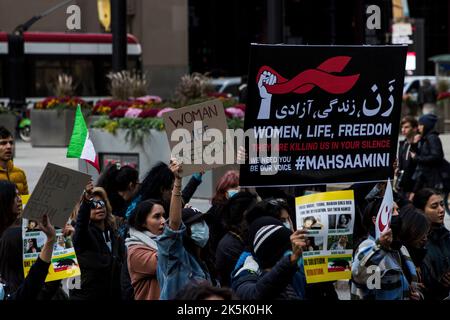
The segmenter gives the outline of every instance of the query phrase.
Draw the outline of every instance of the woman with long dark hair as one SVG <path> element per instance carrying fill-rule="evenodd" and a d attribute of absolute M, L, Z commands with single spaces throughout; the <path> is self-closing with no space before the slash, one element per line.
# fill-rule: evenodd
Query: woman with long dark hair
<path fill-rule="evenodd" d="M 446 228 L 444 224 L 445 211 L 443 198 L 441 193 L 435 190 L 428 188 L 424 188 L 416 193 L 413 199 L 413 203 L 415 207 L 423 211 L 431 224 L 431 229 L 428 235 L 427 252 L 422 265 L 422 270 L 424 282 L 427 289 L 425 296 L 426 299 L 441 300 L 449 296 L 450 286 L 450 233 Z"/>
<path fill-rule="evenodd" d="M 20 227 L 14 227 L 14 222 L 16 222 L 21 212 L 21 202 L 18 189 L 15 184 L 8 181 L 0 181 L 0 300 L 8 299 L 11 300 L 36 300 L 45 283 L 45 279 L 47 275 L 51 260 L 54 244 L 56 241 L 56 233 L 54 228 L 50 222 L 47 215 L 43 216 L 39 227 L 45 234 L 47 238 L 37 260 L 32 266 L 26 279 L 23 278 L 23 271 L 18 275 L 19 270 L 22 271 L 22 257 L 16 260 L 14 254 L 22 254 L 21 241 L 21 236 L 18 240 L 16 236 L 11 237 L 10 233 L 16 234 L 16 230 L 20 232 Z"/>

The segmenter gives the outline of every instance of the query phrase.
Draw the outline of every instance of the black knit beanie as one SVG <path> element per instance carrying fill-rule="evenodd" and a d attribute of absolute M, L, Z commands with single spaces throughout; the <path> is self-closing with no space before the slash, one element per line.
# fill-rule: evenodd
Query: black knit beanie
<path fill-rule="evenodd" d="M 252 222 L 249 228 L 249 239 L 251 242 L 252 253 L 256 259 L 261 269 L 272 268 L 282 257 L 285 252 L 291 248 L 290 237 L 292 233 L 290 229 L 286 228 L 281 221 L 275 218 L 266 216 L 266 217 L 257 218 L 254 222 Z"/>

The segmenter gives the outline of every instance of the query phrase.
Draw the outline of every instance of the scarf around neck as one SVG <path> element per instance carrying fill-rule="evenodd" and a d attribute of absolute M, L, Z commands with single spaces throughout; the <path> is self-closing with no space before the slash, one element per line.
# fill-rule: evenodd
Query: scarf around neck
<path fill-rule="evenodd" d="M 157 251 L 158 250 L 156 240 L 157 236 L 152 233 L 149 231 L 139 231 L 134 228 L 130 228 L 129 232 L 130 236 L 125 240 L 125 244 L 127 248 L 127 249 L 132 245 L 144 245 L 149 247 Z"/>

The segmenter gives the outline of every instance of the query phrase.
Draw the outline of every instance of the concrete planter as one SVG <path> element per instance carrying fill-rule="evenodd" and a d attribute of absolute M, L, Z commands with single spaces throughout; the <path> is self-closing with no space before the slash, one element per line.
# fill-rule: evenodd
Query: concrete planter
<path fill-rule="evenodd" d="M 86 119 L 87 127 L 89 128 L 97 121 L 103 117 L 104 116 L 98 115 L 91 115 Z"/>
<path fill-rule="evenodd" d="M 89 130 L 91 139 L 97 152 L 102 170 L 106 167 L 108 158 L 113 159 L 115 154 L 117 159 L 124 157 L 128 159 L 134 158 L 138 159 L 139 175 L 141 182 L 148 172 L 156 163 L 160 161 L 168 163 L 170 158 L 170 149 L 165 131 L 152 130 L 150 135 L 146 137 L 142 146 L 139 145 L 132 148 L 131 143 L 126 141 L 125 137 L 127 131 L 123 129 L 118 129 L 115 135 L 100 129 L 90 128 Z M 229 165 L 208 171 L 203 176 L 202 182 L 194 195 L 195 198 L 209 199 L 213 196 L 216 185 L 218 181 L 227 170 L 238 169 L 238 165 Z M 86 172 L 92 176 L 95 182 L 99 175 L 95 169 L 90 165 L 86 165 L 85 160 L 79 160 L 78 167 L 81 172 Z M 189 181 L 190 176 L 183 178 L 183 186 Z"/>
<path fill-rule="evenodd" d="M 31 109 L 31 117 L 32 129 L 31 142 L 33 147 L 67 147 L 70 141 L 70 138 L 73 130 L 75 114 L 75 110 L 41 110 Z"/>
<path fill-rule="evenodd" d="M 106 167 L 108 158 L 115 158 L 110 155 L 117 155 L 117 158 L 125 156 L 129 159 L 136 158 L 141 180 L 152 166 L 153 167 L 157 162 L 162 161 L 167 163 L 170 158 L 170 151 L 167 139 L 166 132 L 155 130 L 151 130 L 151 134 L 145 138 L 143 145 L 132 146 L 131 142 L 125 139 L 127 130 L 118 129 L 114 135 L 102 129 L 89 128 L 90 136 L 100 160 L 100 165 L 103 170 Z M 79 160 L 79 170 L 83 172 L 87 172 L 92 175 L 95 180 L 99 177 L 95 169 L 88 164 L 87 168 L 84 160 Z"/>

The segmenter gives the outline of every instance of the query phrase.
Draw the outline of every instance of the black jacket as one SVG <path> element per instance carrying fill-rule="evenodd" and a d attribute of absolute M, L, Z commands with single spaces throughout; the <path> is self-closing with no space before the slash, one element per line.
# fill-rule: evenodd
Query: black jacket
<path fill-rule="evenodd" d="M 120 285 L 120 277 L 124 253 L 123 254 L 124 247 L 123 242 L 117 235 L 115 231 L 108 229 L 102 230 L 90 222 L 90 207 L 88 203 L 83 202 L 80 208 L 77 219 L 73 240 L 74 246 L 80 266 L 81 272 L 81 289 L 74 289 L 70 290 L 70 300 L 120 300 L 121 296 Z M 112 250 L 110 251 L 105 241 L 105 237 L 110 237 Z"/>
<path fill-rule="evenodd" d="M 448 296 L 450 288 L 445 288 L 440 281 L 445 272 L 450 272 L 450 232 L 446 229 L 444 225 L 438 227 L 434 226 L 431 231 L 428 237 L 428 242 L 426 246 L 427 250 L 427 253 L 422 263 L 421 268 L 424 283 L 426 288 L 425 295 L 425 299 L 438 300 L 442 300 Z"/>
<path fill-rule="evenodd" d="M 443 183 L 441 175 L 441 169 L 444 157 L 442 145 L 439 135 L 436 131 L 430 131 L 423 136 L 419 142 L 415 159 L 417 163 L 417 168 L 413 177 L 416 181 L 414 189 L 414 193 L 423 188 L 430 187 L 428 188 L 443 189 Z"/>
<path fill-rule="evenodd" d="M 24 286 L 23 258 L 22 253 L 23 248 L 22 235 L 22 228 L 20 227 L 12 226 L 4 231 L 0 239 L 0 275 L 4 282 L 7 284 L 9 293 L 16 292 L 22 286 Z M 33 292 L 32 294 L 34 300 L 34 296 L 37 300 L 66 300 L 67 296 L 61 285 L 61 280 L 46 282 L 39 285 L 39 293 L 36 297 Z M 27 294 L 28 298 L 31 295 Z M 46 270 L 45 275 L 48 274 Z"/>
<path fill-rule="evenodd" d="M 296 265 L 291 265 L 289 256 L 284 256 L 270 271 L 264 272 L 260 275 L 253 272 L 238 271 L 233 275 L 232 286 L 233 290 L 240 299 L 245 300 L 271 300 L 275 299 L 288 300 L 300 300 L 301 298 L 294 289 L 292 285 L 293 278 L 298 269 Z"/>
<path fill-rule="evenodd" d="M 222 287 L 229 287 L 231 280 L 231 274 L 240 256 L 244 250 L 245 246 L 243 242 L 239 239 L 237 235 L 228 232 L 220 241 L 217 247 L 215 258 L 216 270 L 218 274 L 219 280 Z"/>
<path fill-rule="evenodd" d="M 15 292 L 11 294 L 8 300 L 28 301 L 37 299 L 45 282 L 47 276 L 50 263 L 45 262 L 38 257 L 35 263 L 31 267 L 28 275 L 22 284 L 18 288 Z"/>

